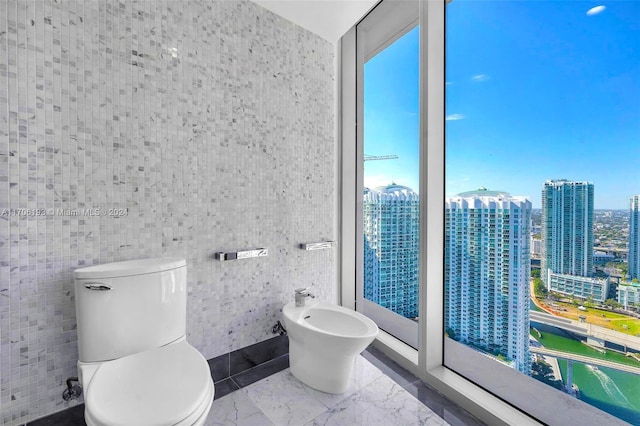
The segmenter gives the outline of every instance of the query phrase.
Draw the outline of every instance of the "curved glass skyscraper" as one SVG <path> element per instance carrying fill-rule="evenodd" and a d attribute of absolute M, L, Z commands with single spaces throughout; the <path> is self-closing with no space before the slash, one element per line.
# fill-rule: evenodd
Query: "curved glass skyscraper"
<path fill-rule="evenodd" d="M 541 266 L 541 277 L 549 290 L 586 299 L 590 297 L 601 302 L 607 298 L 608 280 L 592 278 L 594 270 L 593 258 L 594 228 L 594 186 L 591 182 L 560 179 L 546 181 L 542 191 L 542 229 L 543 251 Z"/>

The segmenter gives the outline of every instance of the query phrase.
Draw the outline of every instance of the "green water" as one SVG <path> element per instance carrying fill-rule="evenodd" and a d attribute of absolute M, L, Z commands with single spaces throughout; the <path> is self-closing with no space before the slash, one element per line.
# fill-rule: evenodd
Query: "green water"
<path fill-rule="evenodd" d="M 584 364 L 573 362 L 573 381 L 580 390 L 580 399 L 633 425 L 640 425 L 640 376 L 602 367 L 596 369 Z M 542 333 L 541 339 L 534 331 L 533 336 L 544 346 L 548 348 L 575 353 L 627 364 L 636 366 L 640 366 L 639 362 L 620 354 L 609 351 L 603 354 L 567 336 L 563 336 L 559 330 L 545 326 L 536 328 Z M 564 382 L 567 372 L 567 361 L 558 360 Z"/>
<path fill-rule="evenodd" d="M 536 311 L 541 312 L 545 312 L 544 310 L 540 308 L 536 305 L 535 304 L 531 299 L 530 301 L 530 309 Z"/>

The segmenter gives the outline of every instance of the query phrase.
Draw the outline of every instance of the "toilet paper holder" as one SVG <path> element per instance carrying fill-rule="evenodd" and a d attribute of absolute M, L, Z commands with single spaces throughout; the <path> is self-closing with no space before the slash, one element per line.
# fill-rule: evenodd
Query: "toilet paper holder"
<path fill-rule="evenodd" d="M 215 252 L 214 255 L 215 259 L 221 261 L 235 260 L 253 258 L 260 257 L 264 257 L 268 256 L 268 248 L 258 248 L 256 249 L 247 250 L 232 252 Z"/>
<path fill-rule="evenodd" d="M 300 244 L 299 247 L 304 250 L 308 251 L 315 250 L 319 250 L 332 248 L 335 244 L 335 242 L 333 241 L 320 241 L 322 242 L 306 243 Z"/>

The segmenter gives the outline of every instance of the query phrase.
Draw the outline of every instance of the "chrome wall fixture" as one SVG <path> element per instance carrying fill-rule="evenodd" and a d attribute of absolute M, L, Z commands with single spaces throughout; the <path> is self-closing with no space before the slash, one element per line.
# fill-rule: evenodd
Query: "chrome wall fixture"
<path fill-rule="evenodd" d="M 268 248 L 259 248 L 257 249 L 248 250 L 233 252 L 216 252 L 214 255 L 215 259 L 222 261 L 235 260 L 251 258 L 260 257 L 266 257 L 268 254 Z"/>
<path fill-rule="evenodd" d="M 300 244 L 300 248 L 304 250 L 310 251 L 311 250 L 319 250 L 332 248 L 335 244 L 335 242 L 333 241 L 321 241 L 323 242 L 308 243 Z"/>

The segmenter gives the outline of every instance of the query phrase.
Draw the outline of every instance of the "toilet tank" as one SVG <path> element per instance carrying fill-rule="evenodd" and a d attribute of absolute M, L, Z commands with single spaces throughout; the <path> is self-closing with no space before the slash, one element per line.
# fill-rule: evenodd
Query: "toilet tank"
<path fill-rule="evenodd" d="M 186 261 L 180 258 L 157 258 L 118 262 L 81 268 L 74 271 L 79 360 L 85 362 L 107 361 L 162 346 L 178 339 L 186 334 Z"/>

